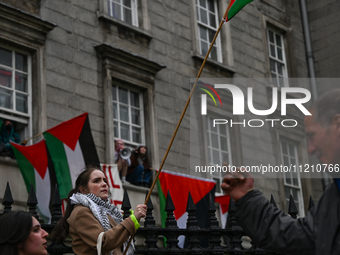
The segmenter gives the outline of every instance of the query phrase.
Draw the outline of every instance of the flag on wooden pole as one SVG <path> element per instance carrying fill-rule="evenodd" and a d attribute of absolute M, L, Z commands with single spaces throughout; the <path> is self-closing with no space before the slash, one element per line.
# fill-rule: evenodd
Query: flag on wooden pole
<path fill-rule="evenodd" d="M 229 5 L 229 7 L 227 11 L 227 16 L 225 22 L 226 22 L 233 18 L 242 8 L 254 0 L 229 0 L 231 1 Z"/>

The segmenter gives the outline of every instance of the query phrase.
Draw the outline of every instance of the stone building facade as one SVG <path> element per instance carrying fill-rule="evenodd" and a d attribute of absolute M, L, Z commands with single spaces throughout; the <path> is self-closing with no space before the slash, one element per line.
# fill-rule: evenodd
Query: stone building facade
<path fill-rule="evenodd" d="M 93 135 L 101 163 L 114 163 L 114 138 L 121 138 L 131 147 L 146 143 L 153 168 L 159 167 L 190 93 L 192 81 L 197 75 L 213 36 L 229 3 L 224 0 L 128 0 L 61 0 L 57 1 L 43 0 L 22 1 L 1 0 L 0 5 L 0 69 L 20 74 L 26 81 L 24 88 L 19 88 L 0 82 L 0 117 L 10 119 L 17 123 L 17 130 L 22 137 L 29 138 L 84 112 L 88 112 Z M 280 98 L 285 88 L 299 87 L 311 91 L 310 73 L 307 61 L 305 34 L 301 13 L 301 1 L 271 0 L 255 0 L 247 6 L 229 22 L 224 23 L 200 78 L 208 83 L 225 79 L 238 86 L 246 95 L 248 86 L 253 88 L 253 104 L 256 109 L 270 109 L 275 88 Z M 311 163 L 307 153 L 303 125 L 304 114 L 294 106 L 288 106 L 286 119 L 293 119 L 297 121 L 296 127 L 290 129 L 276 123 L 266 122 L 262 127 L 256 128 L 241 124 L 216 128 L 210 125 L 213 118 L 243 123 L 253 119 L 274 119 L 283 120 L 280 107 L 267 116 L 255 117 L 246 106 L 244 118 L 233 115 L 233 101 L 230 93 L 222 91 L 221 96 L 224 101 L 224 108 L 212 107 L 212 102 L 208 102 L 209 113 L 203 117 L 198 111 L 195 102 L 185 115 L 163 169 L 214 179 L 219 183 L 224 173 L 195 173 L 194 164 L 211 165 L 226 162 L 246 166 L 298 164 L 303 165 Z M 316 77 L 337 77 L 339 67 L 335 64 L 340 52 L 337 46 L 339 36 L 338 17 L 339 3 L 334 0 L 322 1 L 307 0 L 306 3 Z M 323 191 L 322 178 L 279 174 L 273 177 L 256 177 L 256 185 L 268 198 L 273 195 L 279 207 L 286 210 L 288 195 L 293 193 L 302 215 L 308 206 L 309 196 L 317 200 Z M 27 198 L 25 186 L 15 160 L 0 156 L 0 199 L 5 189 L 6 181 L 10 182 L 13 195 L 16 200 L 15 207 L 23 207 Z M 124 185 L 133 195 L 132 204 L 142 203 L 146 188 Z M 320 92 L 327 90 L 321 83 L 316 83 Z M 157 210 L 157 191 L 154 191 L 154 200 Z M 334 79 L 327 89 L 336 86 Z M 302 95 L 292 95 L 296 99 Z M 3 73 L 4 80 L 9 78 Z"/>

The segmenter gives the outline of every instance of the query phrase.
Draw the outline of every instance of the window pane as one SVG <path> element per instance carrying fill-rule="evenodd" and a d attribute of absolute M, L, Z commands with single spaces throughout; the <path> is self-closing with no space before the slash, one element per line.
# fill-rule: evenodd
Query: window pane
<path fill-rule="evenodd" d="M 270 56 L 274 57 L 275 58 L 276 57 L 275 46 L 271 44 L 270 47 Z"/>
<path fill-rule="evenodd" d="M 117 101 L 117 97 L 116 86 L 112 86 L 112 94 L 113 100 Z"/>
<path fill-rule="evenodd" d="M 282 76 L 283 74 L 283 65 L 281 63 L 277 63 L 277 68 L 278 74 Z"/>
<path fill-rule="evenodd" d="M 12 87 L 12 72 L 4 69 L 0 69 L 0 85 L 7 87 Z"/>
<path fill-rule="evenodd" d="M 123 124 L 121 123 L 120 134 L 122 139 L 129 140 L 130 140 L 130 132 L 129 125 Z"/>
<path fill-rule="evenodd" d="M 227 136 L 227 128 L 226 130 L 227 125 L 219 125 L 219 131 L 221 135 L 226 136 Z"/>
<path fill-rule="evenodd" d="M 298 200 L 298 194 L 297 189 L 292 188 L 291 191 L 292 191 L 292 195 L 294 199 L 294 200 Z"/>
<path fill-rule="evenodd" d="M 283 156 L 283 163 L 285 166 L 289 166 L 289 160 L 287 156 Z"/>
<path fill-rule="evenodd" d="M 127 122 L 129 122 L 129 116 L 128 107 L 126 106 L 120 105 L 119 114 L 120 112 L 120 120 Z"/>
<path fill-rule="evenodd" d="M 282 87 L 284 87 L 284 79 L 283 78 L 279 78 L 278 81 L 278 82 L 277 86 Z"/>
<path fill-rule="evenodd" d="M 211 134 L 211 138 L 212 142 L 211 146 L 214 148 L 219 148 L 218 140 L 218 136 L 215 134 Z"/>
<path fill-rule="evenodd" d="M 126 8 L 124 8 L 124 21 L 128 24 L 132 25 L 132 11 Z"/>
<path fill-rule="evenodd" d="M 113 3 L 112 6 L 112 15 L 113 17 L 118 19 L 121 20 L 122 20 L 121 13 L 121 9 L 120 5 Z"/>
<path fill-rule="evenodd" d="M 27 100 L 27 96 L 19 93 L 17 93 L 16 96 L 16 108 L 17 108 L 16 110 L 24 113 L 28 113 Z"/>
<path fill-rule="evenodd" d="M 0 106 L 3 107 L 10 109 L 14 108 L 13 107 L 12 100 L 12 92 L 6 89 L 0 88 Z"/>
<path fill-rule="evenodd" d="M 206 55 L 208 51 L 208 44 L 205 42 L 201 41 L 201 53 L 202 55 Z"/>
<path fill-rule="evenodd" d="M 131 9 L 131 0 L 124 0 L 124 6 L 130 7 Z"/>
<path fill-rule="evenodd" d="M 278 58 L 279 60 L 283 60 L 283 56 L 282 49 L 278 48 L 277 50 Z"/>
<path fill-rule="evenodd" d="M 222 162 L 221 163 L 225 162 L 229 163 L 228 153 L 222 153 Z"/>
<path fill-rule="evenodd" d="M 199 26 L 200 38 L 205 41 L 208 41 L 207 34 L 207 29 L 201 26 Z"/>
<path fill-rule="evenodd" d="M 140 111 L 137 109 L 131 109 L 131 121 L 133 124 L 140 125 Z"/>
<path fill-rule="evenodd" d="M 132 140 L 133 142 L 138 143 L 140 144 L 141 142 L 141 130 L 140 128 L 132 127 L 132 137 L 133 135 Z"/>
<path fill-rule="evenodd" d="M 21 53 L 16 53 L 15 56 L 15 68 L 18 70 L 22 71 L 27 72 L 27 56 L 25 55 L 19 54 Z"/>
<path fill-rule="evenodd" d="M 28 92 L 28 86 L 27 75 L 22 74 L 18 73 L 16 73 L 15 82 L 15 89 L 18 90 L 22 92 Z"/>
<path fill-rule="evenodd" d="M 273 32 L 269 30 L 268 32 L 269 36 L 269 41 L 272 43 L 274 43 L 274 36 Z"/>
<path fill-rule="evenodd" d="M 272 72 L 276 72 L 276 70 L 275 61 L 271 60 L 270 61 L 270 69 Z"/>
<path fill-rule="evenodd" d="M 216 19 L 214 14 L 209 14 L 209 20 L 210 26 L 211 26 L 215 28 L 216 28 Z"/>
<path fill-rule="evenodd" d="M 203 9 L 200 9 L 200 16 L 201 20 L 200 21 L 205 24 L 208 24 L 207 12 Z"/>
<path fill-rule="evenodd" d="M 134 92 L 130 92 L 130 98 L 131 104 L 132 106 L 139 107 L 139 94 Z"/>
<path fill-rule="evenodd" d="M 117 105 L 117 103 L 113 103 L 113 118 L 116 119 L 118 118 Z"/>
<path fill-rule="evenodd" d="M 210 58 L 216 61 L 217 61 L 217 50 L 216 46 L 213 46 L 211 50 L 210 56 L 212 57 Z"/>
<path fill-rule="evenodd" d="M 276 44 L 281 47 L 282 46 L 281 37 L 281 36 L 277 34 L 275 35 L 276 37 Z"/>
<path fill-rule="evenodd" d="M 227 151 L 227 139 L 221 139 L 220 143 L 221 141 L 221 150 L 226 151 Z"/>
<path fill-rule="evenodd" d="M 0 64 L 12 67 L 12 52 L 8 50 L 1 48 L 0 49 Z"/>
<path fill-rule="evenodd" d="M 119 88 L 119 102 L 121 102 L 127 104 L 128 104 L 128 91 L 125 89 Z"/>
<path fill-rule="evenodd" d="M 290 188 L 289 187 L 285 187 L 285 196 L 288 200 L 290 197 Z"/>
<path fill-rule="evenodd" d="M 200 6 L 202 6 L 202 7 L 206 8 L 206 0 L 200 0 L 199 3 L 200 1 Z"/>
<path fill-rule="evenodd" d="M 208 0 L 208 10 L 212 12 L 215 12 L 214 7 L 214 0 Z"/>
<path fill-rule="evenodd" d="M 211 30 L 207 30 L 209 31 L 209 43 L 211 43 L 212 42 L 215 35 L 215 31 Z M 215 46 L 216 44 L 216 40 L 214 44 Z"/>
<path fill-rule="evenodd" d="M 118 131 L 118 122 L 116 121 L 114 121 L 114 137 L 120 137 Z"/>
<path fill-rule="evenodd" d="M 219 151 L 215 150 L 211 151 L 213 152 L 213 159 L 212 163 L 215 164 L 221 164 L 220 161 Z"/>

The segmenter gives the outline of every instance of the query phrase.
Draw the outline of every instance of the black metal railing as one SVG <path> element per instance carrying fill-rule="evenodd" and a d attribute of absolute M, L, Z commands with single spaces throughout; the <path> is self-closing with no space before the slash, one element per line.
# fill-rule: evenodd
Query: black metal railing
<path fill-rule="evenodd" d="M 199 228 L 195 214 L 196 208 L 190 193 L 188 194 L 187 210 L 188 216 L 186 229 L 182 229 L 178 228 L 174 215 L 175 208 L 169 193 L 168 194 L 165 209 L 167 216 L 164 228 L 157 226 L 153 214 L 154 207 L 150 198 L 147 204 L 148 208 L 143 227 L 139 228 L 136 235 L 144 240 L 145 245 L 136 246 L 136 254 L 143 254 L 214 254 L 218 255 L 221 254 L 241 255 L 254 254 L 283 255 L 281 253 L 266 251 L 259 248 L 252 242 L 248 243 L 249 248 L 244 245 L 244 241 L 246 234 L 236 221 L 234 217 L 236 209 L 234 201 L 231 199 L 229 206 L 227 223 L 225 229 L 221 229 L 218 221 L 215 215 L 216 209 L 213 199 L 210 197 L 210 203 L 207 209 L 209 217 L 207 228 Z M 51 224 L 41 224 L 43 229 L 50 233 L 53 229 L 57 221 L 62 217 L 60 194 L 56 186 L 52 203 L 52 215 Z M 48 246 L 47 251 L 51 254 L 59 255 L 67 253 L 73 253 L 72 248 L 62 243 L 57 243 L 51 242 Z M 36 208 L 38 203 L 33 186 L 31 187 L 27 202 L 28 209 L 31 214 L 40 221 Z M 11 211 L 12 209 L 13 200 L 9 184 L 7 184 L 2 204 L 4 213 Z M 128 217 L 131 206 L 127 192 L 125 189 L 122 207 L 124 218 Z M 289 205 L 288 214 L 293 218 L 297 218 L 298 210 L 291 195 Z M 185 248 L 178 247 L 178 236 L 184 235 L 187 239 Z M 165 240 L 166 246 L 158 247 L 159 240 Z M 309 205 L 309 209 L 314 205 L 313 201 L 310 197 Z M 202 248 L 202 239 L 205 239 L 207 245 Z M 270 202 L 276 206 L 273 196 L 271 196 Z"/>

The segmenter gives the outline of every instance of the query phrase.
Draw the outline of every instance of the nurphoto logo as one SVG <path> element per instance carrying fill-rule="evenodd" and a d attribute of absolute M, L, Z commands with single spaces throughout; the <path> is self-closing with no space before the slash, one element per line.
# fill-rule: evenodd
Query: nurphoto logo
<path fill-rule="evenodd" d="M 245 115 L 245 97 L 242 90 L 235 85 L 227 84 L 215 84 L 214 87 L 201 82 L 199 82 L 207 88 L 199 88 L 206 92 L 206 94 L 201 94 L 201 115 L 207 115 L 207 95 L 207 93 L 213 100 L 217 107 L 217 103 L 213 95 L 208 89 L 210 89 L 217 97 L 222 107 L 222 101 L 216 89 L 225 89 L 231 92 L 233 100 L 233 115 Z M 311 113 L 302 105 L 311 99 L 311 93 L 307 89 L 295 87 L 281 87 L 281 116 L 286 116 L 287 112 L 287 105 L 294 105 L 305 115 L 311 115 Z M 275 122 L 280 122 L 283 127 L 294 127 L 298 124 L 296 120 L 292 119 L 251 119 L 247 121 L 245 119 L 240 122 L 233 122 L 232 120 L 222 119 L 213 119 L 213 126 L 220 125 L 225 125 L 229 123 L 231 127 L 234 125 L 243 125 L 244 127 L 248 124 L 249 127 L 262 127 L 266 121 L 273 127 Z M 275 112 L 278 107 L 278 87 L 272 87 L 272 104 L 269 109 L 261 110 L 255 108 L 253 101 L 253 87 L 247 87 L 247 102 L 248 110 L 253 114 L 259 116 L 267 116 Z M 288 98 L 288 95 L 293 93 L 303 95 L 303 97 L 295 98 Z"/>

